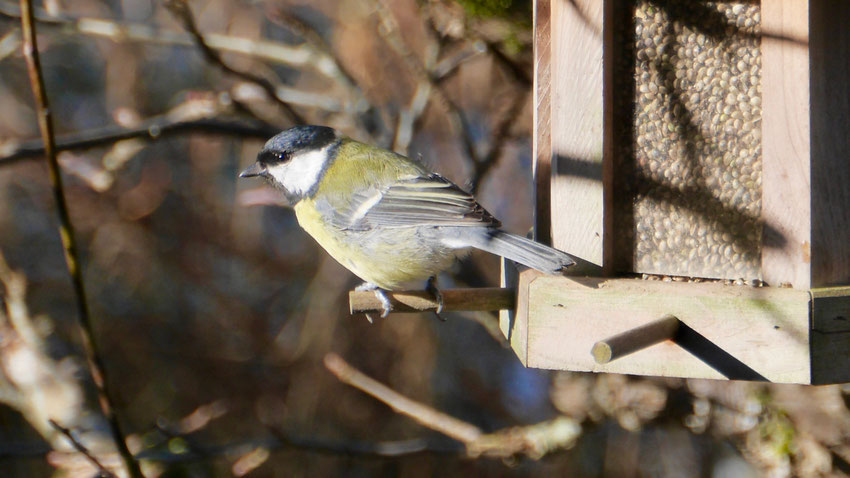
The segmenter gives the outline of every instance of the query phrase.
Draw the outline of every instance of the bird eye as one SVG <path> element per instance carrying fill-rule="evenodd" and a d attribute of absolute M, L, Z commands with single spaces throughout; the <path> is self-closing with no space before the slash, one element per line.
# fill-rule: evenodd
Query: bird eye
<path fill-rule="evenodd" d="M 275 152 L 274 154 L 277 159 L 281 162 L 286 162 L 290 160 L 292 156 L 287 152 L 283 151 L 281 152 Z"/>

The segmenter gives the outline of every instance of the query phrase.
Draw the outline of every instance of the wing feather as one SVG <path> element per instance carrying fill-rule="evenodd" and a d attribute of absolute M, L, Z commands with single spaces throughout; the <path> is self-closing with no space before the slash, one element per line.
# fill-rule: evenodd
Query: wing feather
<path fill-rule="evenodd" d="M 389 228 L 427 225 L 440 226 L 500 226 L 499 221 L 477 203 L 473 197 L 442 176 L 433 173 L 399 181 L 383 189 L 373 189 L 356 194 L 351 206 L 344 211 L 338 211 L 334 216 L 333 221 L 337 227 L 352 230 L 368 230 L 376 227 Z"/>

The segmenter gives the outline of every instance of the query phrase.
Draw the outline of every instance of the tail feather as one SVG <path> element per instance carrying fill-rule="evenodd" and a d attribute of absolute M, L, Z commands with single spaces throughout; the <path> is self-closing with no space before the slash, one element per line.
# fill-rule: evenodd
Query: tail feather
<path fill-rule="evenodd" d="M 575 260 L 565 253 L 529 239 L 500 230 L 490 229 L 483 230 L 479 228 L 456 228 L 462 242 L 466 245 L 498 255 L 545 273 L 553 274 L 561 272 L 565 268 L 575 264 Z"/>

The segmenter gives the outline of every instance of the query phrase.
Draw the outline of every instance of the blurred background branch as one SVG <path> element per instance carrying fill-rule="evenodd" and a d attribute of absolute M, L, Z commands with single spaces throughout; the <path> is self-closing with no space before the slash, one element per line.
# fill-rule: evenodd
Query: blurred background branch
<path fill-rule="evenodd" d="M 56 141 L 56 151 L 65 151 L 84 150 L 110 144 L 129 139 L 140 139 L 155 140 L 160 138 L 179 134 L 198 133 L 264 139 L 279 132 L 279 128 L 257 121 L 222 118 L 204 118 L 191 120 L 173 119 L 167 116 L 164 117 L 152 117 L 131 128 L 116 125 L 60 136 Z M 0 167 L 19 160 L 40 158 L 44 156 L 45 150 L 42 141 L 30 141 L 19 143 L 8 141 L 0 147 Z"/>
<path fill-rule="evenodd" d="M 120 422 L 114 407 L 114 403 L 100 350 L 93 328 L 77 242 L 75 229 L 71 221 L 56 152 L 52 111 L 49 105 L 38 49 L 35 24 L 31 0 L 20 0 L 23 41 L 23 53 L 27 64 L 30 82 L 35 100 L 35 110 L 48 164 L 49 175 L 59 218 L 59 231 L 67 267 L 74 290 L 79 328 L 81 333 L 88 366 L 97 390 L 100 407 L 109 425 L 114 444 L 122 458 L 128 474 L 132 478 L 143 478 L 138 462 L 134 459 L 127 446 Z"/>
<path fill-rule="evenodd" d="M 209 46 L 203 35 L 198 28 L 187 1 L 183 0 L 168 0 L 166 5 L 182 23 L 192 36 L 195 42 L 202 52 L 207 62 L 220 68 L 229 74 L 255 84 L 262 88 L 271 100 L 275 102 L 282 108 L 295 124 L 306 124 L 305 119 L 287 102 L 278 94 L 277 86 L 267 79 L 245 71 L 241 71 L 230 66 L 224 62 L 217 50 Z"/>
<path fill-rule="evenodd" d="M 411 155 L 476 192 L 480 202 L 512 231 L 523 234 L 531 227 L 531 2 L 476 0 L 325 0 L 241 3 L 224 0 L 192 0 L 190 33 L 185 20 L 154 0 L 47 2 L 35 12 L 44 78 L 55 116 L 56 144 L 96 329 L 131 448 L 147 476 L 471 476 L 832 476 L 850 467 L 849 387 L 802 387 L 540 371 L 523 368 L 505 345 L 496 317 L 486 313 L 451 313 L 445 324 L 415 313 L 370 324 L 347 313 L 347 292 L 357 281 L 298 228 L 295 218 L 277 191 L 235 178 L 268 138 L 293 122 L 278 99 L 310 121 L 330 125 L 351 136 Z M 107 424 L 95 410 L 96 386 L 79 369 L 86 352 L 75 326 L 74 291 L 65 274 L 45 163 L 23 159 L 44 157 L 21 49 L 23 39 L 18 6 L 0 0 L 0 248 L 8 261 L 0 269 L 0 468 L 4 476 L 91 476 L 101 471 L 47 422 L 51 418 L 68 429 L 108 471 L 122 470 Z M 323 359 L 330 352 L 346 358 L 352 368 L 397 394 L 465 424 L 478 437 L 461 443 L 423 426 L 327 373 Z M 499 282 L 498 260 L 475 253 L 440 281 L 444 287 L 493 287 Z"/>
<path fill-rule="evenodd" d="M 107 478 L 115 478 L 115 474 L 105 468 L 103 464 L 73 435 L 72 431 L 59 425 L 55 420 L 51 419 L 49 421 L 50 425 L 66 437 L 76 450 L 88 459 L 97 469 L 100 477 Z"/>
<path fill-rule="evenodd" d="M 342 382 L 366 393 L 389 406 L 396 412 L 409 417 L 427 427 L 444 434 L 464 444 L 469 457 L 487 456 L 502 458 L 509 458 L 520 454 L 539 459 L 549 452 L 572 447 L 581 433 L 581 425 L 566 417 L 558 417 L 550 422 L 522 427 L 516 427 L 487 434 L 483 433 L 478 427 L 440 412 L 428 406 L 412 400 L 375 381 L 347 363 L 336 354 L 327 354 L 324 359 L 325 366 Z"/>

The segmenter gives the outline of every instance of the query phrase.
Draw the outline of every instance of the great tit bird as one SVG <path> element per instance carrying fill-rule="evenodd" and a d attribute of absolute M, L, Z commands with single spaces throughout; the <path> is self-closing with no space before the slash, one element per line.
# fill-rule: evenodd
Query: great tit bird
<path fill-rule="evenodd" d="M 405 282 L 428 279 L 428 286 L 442 306 L 441 297 L 433 282 L 435 275 L 450 267 L 456 259 L 472 247 L 499 255 L 546 273 L 554 274 L 573 264 L 574 260 L 565 253 L 500 229 L 501 224 L 470 195 L 450 181 L 410 158 L 345 137 L 332 128 L 321 126 L 295 126 L 269 139 L 257 156 L 257 161 L 240 173 L 240 177 L 262 177 L 282 192 L 293 206 L 299 223 L 333 258 L 366 282 L 358 290 L 373 290 L 383 306 L 383 318 L 391 311 L 390 301 L 382 291 L 395 289 Z"/>

